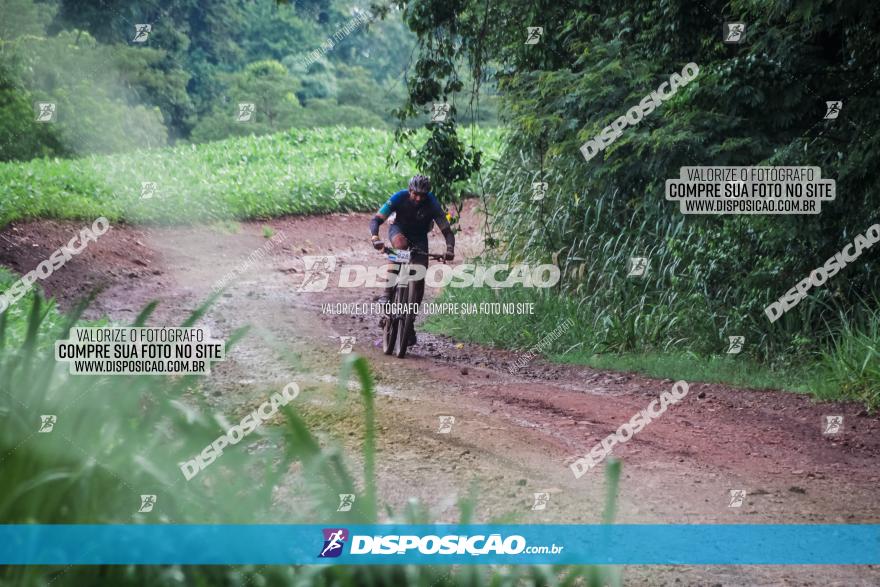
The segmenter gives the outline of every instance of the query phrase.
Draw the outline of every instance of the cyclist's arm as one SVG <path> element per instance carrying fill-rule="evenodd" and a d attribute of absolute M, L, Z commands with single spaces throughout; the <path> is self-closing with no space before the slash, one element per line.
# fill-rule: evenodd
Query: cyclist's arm
<path fill-rule="evenodd" d="M 447 250 L 454 250 L 455 244 L 455 237 L 450 225 L 446 217 L 446 214 L 438 200 L 432 196 L 433 219 L 443 235 L 447 246 Z"/>
<path fill-rule="evenodd" d="M 400 200 L 403 197 L 407 194 L 407 190 L 403 190 L 392 195 L 373 217 L 370 222 L 370 232 L 373 237 L 378 236 L 379 228 L 382 223 L 395 211 Z"/>

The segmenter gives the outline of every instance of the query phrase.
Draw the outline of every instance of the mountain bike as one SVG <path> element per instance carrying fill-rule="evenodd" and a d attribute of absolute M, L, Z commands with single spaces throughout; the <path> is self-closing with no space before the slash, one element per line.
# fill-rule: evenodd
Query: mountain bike
<path fill-rule="evenodd" d="M 383 317 L 383 329 L 382 350 L 387 355 L 393 354 L 399 358 L 404 358 L 409 344 L 409 333 L 413 326 L 415 318 L 415 287 L 410 287 L 411 280 L 406 278 L 405 283 L 400 283 L 399 275 L 410 276 L 409 270 L 413 253 L 425 255 L 430 259 L 446 262 L 444 255 L 431 254 L 411 247 L 407 250 L 398 250 L 385 247 L 383 251 L 389 261 L 400 266 L 397 271 L 398 282 L 395 286 L 389 304 L 388 312 Z"/>

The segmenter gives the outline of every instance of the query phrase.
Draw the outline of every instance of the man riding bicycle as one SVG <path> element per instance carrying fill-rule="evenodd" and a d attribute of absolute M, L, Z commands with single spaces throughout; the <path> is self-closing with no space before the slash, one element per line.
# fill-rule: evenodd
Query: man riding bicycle
<path fill-rule="evenodd" d="M 384 251 L 385 245 L 379 236 L 379 227 L 393 213 L 397 214 L 389 227 L 388 236 L 394 249 L 414 249 L 410 262 L 428 268 L 428 235 L 434 222 L 440 229 L 447 244 L 445 260 L 454 260 L 455 238 L 441 205 L 432 192 L 429 178 L 423 175 L 416 175 L 410 180 L 408 188 L 392 195 L 372 219 L 370 223 L 371 242 L 376 250 Z M 424 277 L 412 283 L 415 289 L 415 302 L 420 304 L 424 293 Z M 394 285 L 390 285 L 379 299 L 379 303 L 388 303 L 393 295 Z M 393 284 L 399 266 L 391 263 L 388 267 L 388 281 Z M 416 344 L 415 330 L 411 329 L 409 335 L 409 347 Z"/>

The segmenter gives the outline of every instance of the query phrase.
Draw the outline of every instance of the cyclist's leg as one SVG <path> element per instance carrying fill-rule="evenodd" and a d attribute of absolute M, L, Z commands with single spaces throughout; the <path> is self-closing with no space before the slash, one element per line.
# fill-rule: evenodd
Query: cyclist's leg
<path fill-rule="evenodd" d="M 393 248 L 398 249 L 406 249 L 409 245 L 409 241 L 397 224 L 390 225 L 388 234 Z"/>
<path fill-rule="evenodd" d="M 388 235 L 391 242 L 392 248 L 399 249 L 406 249 L 409 245 L 408 241 L 396 224 L 389 225 Z M 393 301 L 392 298 L 394 290 L 394 285 L 400 266 L 394 263 L 389 263 L 386 268 L 387 272 L 388 285 L 385 289 L 384 295 L 389 301 Z"/>
<path fill-rule="evenodd" d="M 421 303 L 424 294 L 425 280 L 424 275 L 418 280 L 413 282 L 415 290 L 415 303 Z M 427 255 L 421 254 L 413 254 L 410 262 L 414 264 L 420 265 L 426 269 L 428 266 L 428 259 Z M 427 250 L 427 240 L 423 243 L 415 243 L 414 246 L 422 250 Z"/>
<path fill-rule="evenodd" d="M 412 282 L 411 287 L 413 287 L 413 303 L 417 304 L 421 304 L 423 298 L 425 285 L 425 280 L 424 275 L 418 280 Z M 419 265 L 427 269 L 428 265 L 428 258 L 426 254 L 413 254 L 411 258 L 411 263 Z M 423 239 L 412 239 L 413 247 L 422 251 L 428 251 L 428 243 L 427 234 Z M 409 335 L 411 344 L 416 344 L 415 330 L 413 320 Z"/>

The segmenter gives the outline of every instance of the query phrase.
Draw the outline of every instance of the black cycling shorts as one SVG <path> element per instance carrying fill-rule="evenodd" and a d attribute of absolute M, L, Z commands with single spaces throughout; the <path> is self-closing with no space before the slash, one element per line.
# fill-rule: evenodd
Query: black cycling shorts
<path fill-rule="evenodd" d="M 414 237 L 403 230 L 396 224 L 392 224 L 389 226 L 388 237 L 391 241 L 396 234 L 401 234 L 406 238 L 410 245 L 410 247 L 413 247 L 425 253 L 428 251 L 428 235 L 425 234 L 420 237 Z M 426 256 L 422 255 L 414 255 L 414 260 L 421 260 L 420 258 L 424 256 L 424 260 L 427 260 Z"/>

